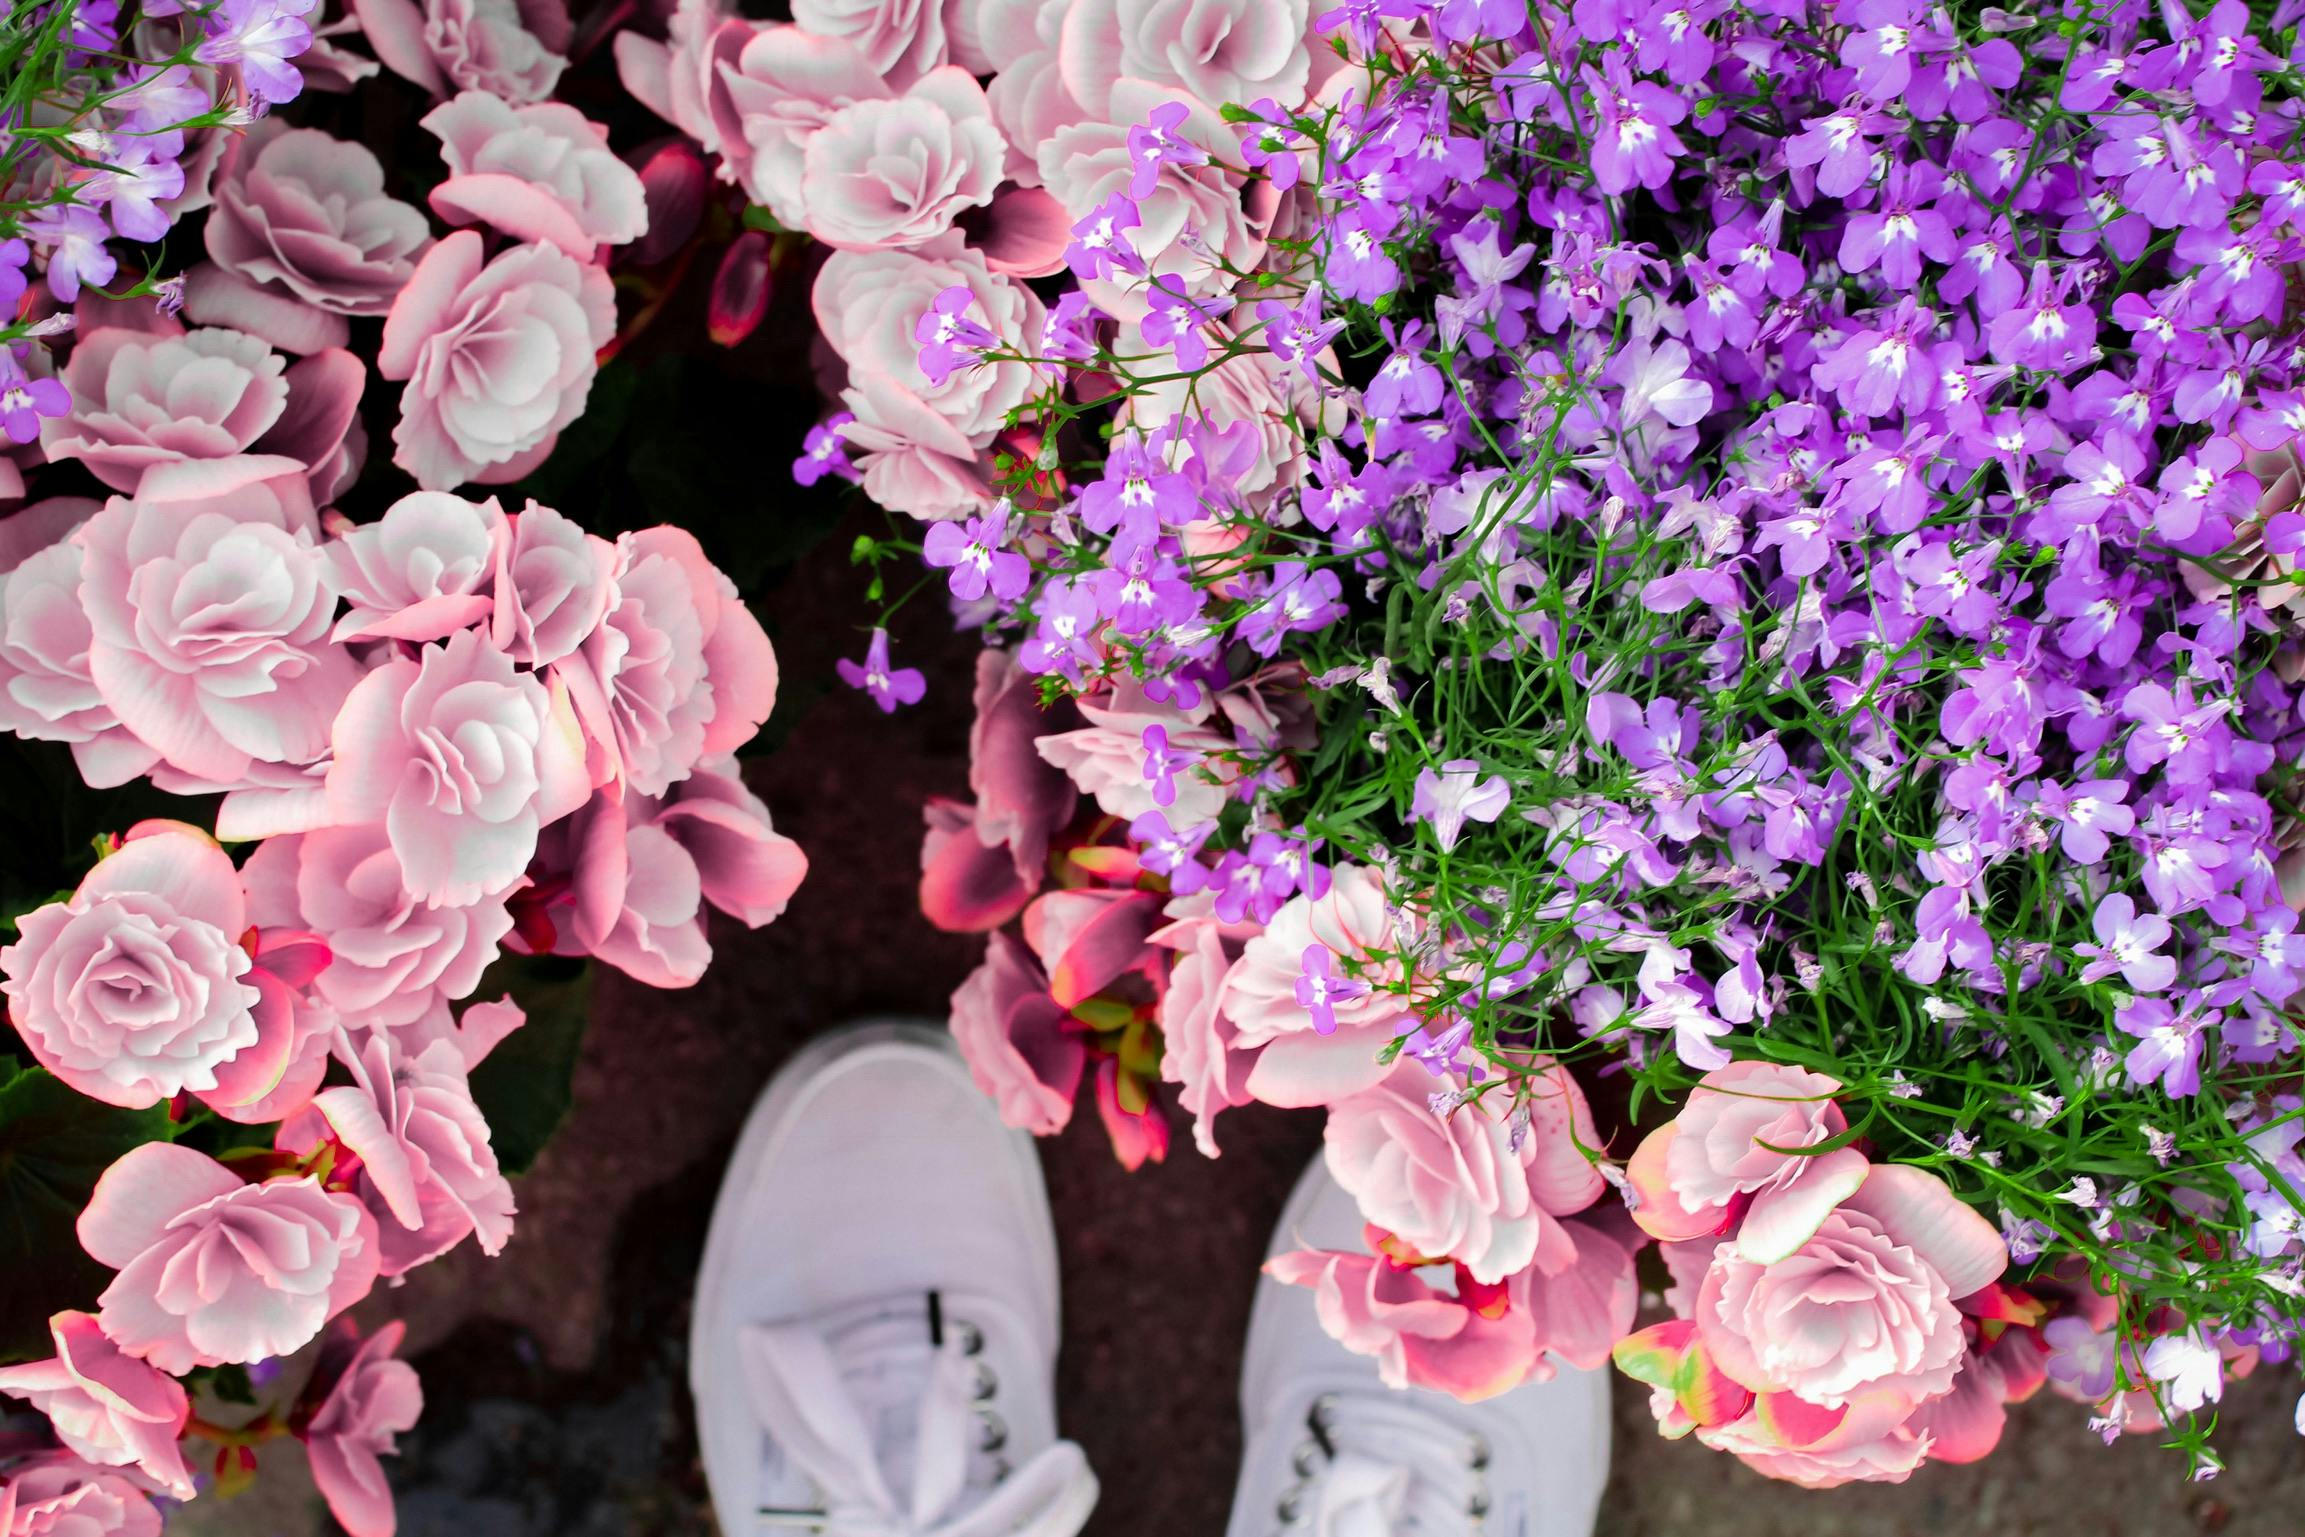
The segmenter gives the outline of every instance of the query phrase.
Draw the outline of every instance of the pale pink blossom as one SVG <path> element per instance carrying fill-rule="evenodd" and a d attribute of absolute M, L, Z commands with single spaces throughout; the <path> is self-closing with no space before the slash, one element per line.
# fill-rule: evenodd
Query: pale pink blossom
<path fill-rule="evenodd" d="M 406 1324 L 394 1319 L 363 1341 L 345 1324 L 326 1341 L 314 1376 L 330 1386 L 303 1433 L 314 1479 L 336 1520 L 351 1537 L 392 1537 L 396 1526 L 393 1500 L 379 1459 L 396 1451 L 396 1436 L 413 1428 L 422 1413 L 422 1392 L 414 1367 L 394 1357 L 405 1336 Z"/>
<path fill-rule="evenodd" d="M 800 28 L 820 36 L 843 38 L 855 45 L 871 64 L 895 89 L 904 90 L 926 73 L 946 63 L 950 54 L 945 19 L 947 7 L 966 0 L 794 0 L 791 13 Z"/>
<path fill-rule="evenodd" d="M 0 580 L 0 728 L 27 739 L 69 742 L 82 777 L 94 787 L 111 787 L 150 771 L 158 756 L 124 729 L 96 687 L 89 670 L 88 651 L 92 633 L 80 596 L 83 550 L 67 534 L 19 561 Z M 53 499 L 16 517 L 47 516 L 47 511 L 68 507 L 72 528 L 97 511 L 97 504 L 83 499 Z"/>
<path fill-rule="evenodd" d="M 1046 891 L 1024 909 L 1021 931 L 1045 972 L 1051 997 L 1068 1010 L 1105 991 L 1129 973 L 1141 973 L 1148 983 L 1157 975 L 1165 959 L 1147 945 L 1147 937 L 1163 924 L 1161 899 L 1156 893 L 1127 889 L 1086 887 Z"/>
<path fill-rule="evenodd" d="M 1599 1146 L 1582 1093 L 1568 1073 L 1551 1064 L 1530 1075 L 1525 1099 L 1532 1119 L 1514 1148 L 1505 1095 L 1484 1096 L 1441 1112 L 1432 1104 L 1437 1082 L 1420 1063 L 1403 1060 L 1376 1086 L 1331 1104 L 1324 1136 L 1329 1171 L 1355 1199 L 1368 1222 L 1393 1234 L 1419 1255 L 1460 1261 L 1480 1283 L 1494 1284 L 1534 1264 L 1547 1271 L 1563 1270 L 1574 1256 L 1574 1242 L 1558 1220 L 1592 1205 L 1605 1186 L 1586 1149 Z"/>
<path fill-rule="evenodd" d="M 568 60 L 530 27 L 531 13 L 515 0 L 351 0 L 381 64 L 437 97 L 447 97 L 454 89 L 483 90 L 515 103 L 538 102 L 551 95 Z"/>
<path fill-rule="evenodd" d="M 1226 803 L 1237 768 L 1213 755 L 1233 750 L 1231 734 L 1209 728 L 1210 707 L 1185 712 L 1171 703 L 1151 701 L 1134 682 L 1125 682 L 1103 698 L 1082 699 L 1078 706 L 1087 726 L 1038 738 L 1034 746 L 1043 759 L 1066 773 L 1078 790 L 1093 797 L 1105 813 L 1129 821 L 1156 808 L 1153 780 L 1146 774 L 1145 730 L 1161 726 L 1172 752 L 1200 755 L 1200 761 L 1174 775 L 1175 800 L 1163 809 L 1173 827 L 1194 827 L 1213 820 Z"/>
<path fill-rule="evenodd" d="M 1427 1388 L 1473 1403 L 1496 1395 L 1524 1383 L 1537 1364 L 1539 1345 L 1531 1312 L 1521 1307 L 1487 1312 L 1431 1285 L 1416 1269 L 1399 1267 L 1386 1258 L 1364 1253 L 1300 1250 L 1276 1256 L 1265 1264 L 1265 1273 L 1284 1283 L 1310 1287 L 1322 1328 L 1351 1351 L 1376 1358 L 1380 1379 L 1392 1389 Z"/>
<path fill-rule="evenodd" d="M 132 498 L 115 498 L 74 536 L 83 550 L 81 596 L 93 628 L 87 662 L 96 690 L 125 727 L 183 776 L 220 787 L 236 787 L 257 764 L 309 764 L 325 752 L 330 720 L 359 674 L 355 660 L 327 637 L 337 599 L 304 477 L 295 461 L 273 457 L 241 457 L 155 466 Z"/>
<path fill-rule="evenodd" d="M 213 184 L 214 207 L 203 230 L 210 263 L 189 274 L 185 309 L 195 320 L 251 332 L 290 352 L 307 353 L 344 345 L 350 336 L 347 318 L 384 315 L 433 241 L 422 210 L 386 195 L 382 165 L 367 147 L 269 117 L 228 136 Z"/>
<path fill-rule="evenodd" d="M 1626 1170 L 1635 1195 L 1634 1220 L 1655 1238 L 1680 1241 L 1733 1229 L 1740 1253 L 1759 1264 L 1770 1264 L 1799 1249 L 1830 1211 L 1863 1184 L 1871 1165 L 1863 1152 L 1850 1146 L 1815 1155 L 1776 1151 L 1814 1146 L 1844 1133 L 1848 1124 L 1833 1097 L 1843 1086 L 1832 1078 L 1782 1064 L 1743 1060 L 1706 1075 L 1673 1121 L 1651 1133 L 1637 1149 Z"/>
<path fill-rule="evenodd" d="M 0 1393 L 22 1399 L 47 1416 L 63 1446 L 84 1460 L 100 1466 L 133 1468 L 178 1499 L 189 1499 L 196 1492 L 177 1443 L 191 1411 L 185 1388 L 168 1375 L 118 1349 L 89 1313 L 65 1311 L 48 1320 L 56 1355 L 50 1359 L 0 1369 Z"/>
<path fill-rule="evenodd" d="M 386 380 L 405 381 L 394 458 L 427 489 L 444 490 L 473 479 L 491 485 L 520 478 L 549 456 L 560 432 L 581 414 L 597 371 L 596 354 L 615 334 L 613 288 L 605 270 L 578 262 L 554 246 L 535 244 L 513 247 L 484 263 L 482 238 L 473 231 L 458 231 L 431 249 L 392 306 L 377 359 L 377 370 Z"/>
<path fill-rule="evenodd" d="M 451 224 L 484 223 L 516 240 L 549 242 L 579 261 L 590 260 L 599 247 L 629 243 L 647 232 L 647 208 L 639 175 L 609 148 L 606 129 L 564 103 L 546 102 L 516 107 L 485 91 L 469 90 L 433 109 L 420 123 L 440 141 L 449 176 L 429 193 L 432 209 Z"/>
<path fill-rule="evenodd" d="M 1064 22 L 1073 7 L 1070 0 L 982 0 L 977 19 L 988 35 L 1001 39 L 1007 51 L 986 91 L 993 117 L 1009 146 L 1007 177 L 1021 185 L 1036 187 L 1041 183 L 1036 150 L 1057 131 L 1090 115 L 1065 86 L 1058 49 Z"/>
<path fill-rule="evenodd" d="M 41 445 L 51 459 L 77 459 L 113 490 L 132 494 L 147 467 L 190 459 L 220 459 L 246 452 L 282 414 L 288 397 L 284 360 L 258 338 L 230 330 L 204 328 L 176 338 L 107 327 L 79 339 L 61 376 L 72 396 L 71 412 L 42 422 Z"/>
<path fill-rule="evenodd" d="M 1272 97 L 1286 110 L 1303 103 L 1314 63 L 1308 37 L 1312 0 L 1074 0 L 1064 18 L 1060 47 L 1063 80 L 1085 111 L 1127 124 L 1141 120 L 1116 112 L 1117 82 L 1130 79 L 1179 89 L 1211 107 Z"/>
<path fill-rule="evenodd" d="M 587 533 L 557 511 L 532 502 L 512 520 L 511 536 L 497 545 L 498 565 L 493 580 L 491 636 L 497 647 L 518 663 L 540 669 L 576 651 L 599 625 L 612 598 L 619 555 L 615 544 Z"/>
<path fill-rule="evenodd" d="M 396 657 L 370 672 L 348 696 L 334 723 L 334 757 L 327 776 L 328 803 L 340 822 L 382 822 L 412 894 L 431 905 L 466 905 L 508 889 L 525 871 L 542 826 L 576 809 L 590 793 L 581 737 L 564 693 L 548 689 L 471 631 L 461 631 L 443 645 L 426 645 L 418 658 Z"/>
<path fill-rule="evenodd" d="M 125 1350 L 170 1373 L 290 1354 L 315 1338 L 327 1321 L 367 1294 L 378 1272 L 377 1225 L 355 1198 L 325 1191 L 312 1176 L 248 1184 L 204 1153 L 163 1141 L 133 1148 L 102 1175 L 77 1226 L 82 1245 L 94 1259 L 119 1271 L 100 1299 L 102 1329 Z"/>
<path fill-rule="evenodd" d="M 1007 933 L 990 934 L 986 958 L 953 995 L 950 1019 L 952 1033 L 977 1087 L 993 1099 L 1005 1124 L 1040 1135 L 1053 1135 L 1069 1123 L 1086 1056 L 1080 1036 L 1064 1029 L 1066 1011 L 1049 996 L 1046 982 L 1026 948 Z"/>
<path fill-rule="evenodd" d="M 757 29 L 753 23 L 731 15 L 730 7 L 719 0 L 677 0 L 667 20 L 665 40 L 660 41 L 628 27 L 616 31 L 613 47 L 620 81 L 636 100 L 692 138 L 709 154 L 733 154 L 735 149 L 721 132 L 713 101 L 722 65 L 733 64 Z"/>
<path fill-rule="evenodd" d="M 972 808 L 932 802 L 923 860 L 922 907 L 931 922 L 949 930 L 978 931 L 996 927 L 1015 915 L 1046 878 L 1051 838 L 1071 822 L 1079 796 L 1064 773 L 1039 755 L 1036 744 L 1061 726 L 1071 711 L 1042 708 L 1033 678 L 1019 666 L 1012 652 L 988 648 L 978 654 L 974 695 L 975 717 L 970 736 L 969 781 L 976 802 Z"/>
<path fill-rule="evenodd" d="M 338 640 L 386 638 L 414 642 L 434 641 L 487 620 L 492 611 L 488 589 L 495 577 L 511 534 L 504 514 L 493 498 L 478 504 L 445 492 L 417 491 L 399 499 L 374 523 L 353 526 L 327 547 L 338 586 L 348 608 L 332 632 Z"/>
<path fill-rule="evenodd" d="M 313 981 L 314 990 L 343 1018 L 363 1026 L 396 1026 L 412 1022 L 442 1000 L 459 1000 L 471 993 L 513 923 L 501 892 L 462 906 L 427 906 L 410 892 L 384 825 L 362 823 L 267 839 L 248 858 L 241 871 L 254 923 L 316 932 L 328 945 L 332 959 Z"/>
<path fill-rule="evenodd" d="M 1160 1070 L 1163 1080 L 1179 1085 L 1179 1103 L 1192 1118 L 1195 1143 L 1205 1157 L 1219 1156 L 1213 1129 L 1218 1112 L 1253 1100 L 1246 1083 L 1256 1054 L 1238 1046 L 1238 1030 L 1221 1006 L 1224 981 L 1255 924 L 1227 925 L 1214 916 L 1213 895 L 1204 891 L 1170 901 L 1163 914 L 1169 921 L 1150 935 L 1147 942 L 1177 951 L 1160 1001 L 1159 1018 L 1164 1049 Z"/>
<path fill-rule="evenodd" d="M 949 65 L 927 72 L 900 98 L 858 100 L 834 110 L 803 145 L 800 199 L 811 235 L 837 248 L 860 250 L 915 249 L 946 233 L 966 210 L 989 205 L 1001 180 L 1008 147 L 991 117 L 982 87 L 966 71 Z"/>
<path fill-rule="evenodd" d="M 1248 1080 L 1249 1091 L 1264 1102 L 1291 1107 L 1327 1104 L 1378 1084 L 1390 1070 L 1378 1057 L 1413 1007 L 1398 989 L 1405 975 L 1380 873 L 1363 865 L 1336 869 L 1328 894 L 1316 899 L 1303 892 L 1291 897 L 1261 934 L 1250 940 L 1226 979 L 1221 1005 L 1235 1024 L 1240 1048 L 1262 1050 Z M 1336 958 L 1336 970 L 1370 984 L 1366 992 L 1334 1003 L 1335 1033 L 1323 1035 L 1297 993 L 1307 947 L 1321 944 Z"/>
<path fill-rule="evenodd" d="M 278 1146 L 299 1155 L 308 1154 L 331 1134 L 358 1163 L 350 1188 L 376 1221 L 380 1275 L 396 1277 L 474 1236 L 484 1254 L 497 1255 L 511 1236 L 516 1203 L 490 1143 L 490 1129 L 471 1096 L 465 1062 L 454 1042 L 435 1040 L 410 1053 L 391 1030 L 373 1030 L 358 1047 L 341 1035 L 335 1049 L 353 1082 L 321 1090 L 305 1110 L 281 1125 Z"/>
<path fill-rule="evenodd" d="M 703 626 L 687 576 L 675 560 L 627 536 L 618 542 L 618 561 L 609 608 L 578 654 L 557 666 L 553 676 L 564 681 L 590 744 L 607 751 L 609 761 L 592 775 L 596 782 L 614 776 L 640 795 L 658 795 L 690 769 L 702 752 L 705 727 L 716 704 L 706 674 Z"/>
<path fill-rule="evenodd" d="M 0 1537 L 161 1537 L 162 1517 L 144 1490 L 127 1475 L 89 1464 L 67 1454 L 47 1454 L 17 1462 L 0 1483 Z"/>
<path fill-rule="evenodd" d="M 810 219 L 802 188 L 806 144 L 839 110 L 859 101 L 887 99 L 895 94 L 855 44 L 845 38 L 821 36 L 790 25 L 770 25 L 748 35 L 734 61 L 718 63 L 711 100 L 717 116 L 730 120 L 732 129 L 722 135 L 726 173 L 789 228 L 806 228 Z"/>

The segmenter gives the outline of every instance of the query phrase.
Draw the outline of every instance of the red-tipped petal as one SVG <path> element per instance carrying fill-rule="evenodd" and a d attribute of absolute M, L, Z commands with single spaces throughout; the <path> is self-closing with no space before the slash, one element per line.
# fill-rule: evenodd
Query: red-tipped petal
<path fill-rule="evenodd" d="M 771 242 L 767 233 L 747 229 L 726 250 L 713 280 L 708 311 L 708 332 L 714 343 L 731 348 L 745 340 L 764 318 L 771 293 Z"/>

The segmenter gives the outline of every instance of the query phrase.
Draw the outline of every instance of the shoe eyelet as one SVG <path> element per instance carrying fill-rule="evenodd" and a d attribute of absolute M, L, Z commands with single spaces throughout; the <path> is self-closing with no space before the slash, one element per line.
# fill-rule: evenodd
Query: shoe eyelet
<path fill-rule="evenodd" d="M 1291 1464 L 1293 1470 L 1300 1479 L 1309 1478 L 1316 1472 L 1325 1459 L 1323 1448 L 1317 1440 L 1307 1440 L 1298 1447 L 1292 1457 Z"/>
<path fill-rule="evenodd" d="M 966 1357 L 980 1356 L 985 1347 L 985 1337 L 981 1327 L 963 1320 L 954 1320 L 954 1326 L 958 1332 L 960 1352 Z"/>
<path fill-rule="evenodd" d="M 1466 1504 L 1466 1514 L 1476 1521 L 1484 1519 L 1491 1510 L 1491 1501 L 1486 1488 L 1476 1489 Z"/>
<path fill-rule="evenodd" d="M 1313 1400 L 1308 1410 L 1307 1419 L 1308 1426 L 1320 1430 L 1326 1430 L 1336 1404 L 1334 1395 L 1325 1394 Z"/>
<path fill-rule="evenodd" d="M 995 1397 L 998 1391 L 998 1378 L 989 1365 L 980 1359 L 975 1364 L 975 1376 L 971 1392 L 972 1400 L 979 1403 L 986 1402 Z"/>
<path fill-rule="evenodd" d="M 994 1459 L 992 1467 L 992 1481 L 995 1486 L 1003 1484 L 1012 1474 L 1014 1466 L 1004 1457 Z"/>
<path fill-rule="evenodd" d="M 1470 1440 L 1468 1448 L 1467 1464 L 1470 1469 L 1477 1472 L 1487 1469 L 1492 1462 L 1492 1450 L 1487 1440 L 1475 1434 Z"/>
<path fill-rule="evenodd" d="M 1284 1525 L 1295 1525 L 1303 1512 L 1304 1485 L 1298 1485 L 1286 1491 L 1276 1505 L 1276 1514 Z"/>
<path fill-rule="evenodd" d="M 1000 1451 L 1006 1444 L 1008 1432 L 1005 1422 L 1000 1415 L 989 1409 L 980 1408 L 975 1411 L 982 1423 L 979 1450 L 988 1453 Z"/>

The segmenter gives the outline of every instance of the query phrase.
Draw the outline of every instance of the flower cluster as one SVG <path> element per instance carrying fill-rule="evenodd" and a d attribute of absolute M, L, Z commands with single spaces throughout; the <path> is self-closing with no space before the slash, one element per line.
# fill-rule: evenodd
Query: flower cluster
<path fill-rule="evenodd" d="M 994 77 L 992 98 L 1063 111 L 985 208 L 1039 184 L 1068 229 L 1062 291 L 1026 288 L 974 244 L 1002 221 L 964 216 L 930 245 L 843 235 L 857 181 L 802 183 L 794 218 L 829 242 L 817 313 L 849 380 L 805 470 L 854 470 L 873 499 L 932 525 L 864 552 L 945 570 L 955 611 L 1082 720 L 1036 746 L 1110 821 L 1080 843 L 1105 908 L 1198 904 L 1234 934 L 1221 985 L 1130 962 L 1158 1003 L 1162 1066 L 1192 1113 L 1246 1099 L 1341 1108 L 1405 1060 L 1428 1072 L 1440 1112 L 1512 1122 L 1562 1070 L 1621 1075 L 1668 1105 L 1752 1064 L 1805 1072 L 1839 1120 L 1793 1206 L 1753 1197 L 1776 1229 L 1757 1255 L 1740 1229 L 1679 1333 L 1643 1369 L 1719 1397 L 1689 1342 L 1758 1401 L 1759 1430 L 1729 1396 L 1666 1421 L 1804 1481 L 1906 1477 L 1929 1444 L 1969 1449 L 2022 1349 L 2085 1378 L 2104 1433 L 2170 1428 L 2205 1476 L 2218 1465 L 2193 1419 L 2235 1369 L 2291 1355 L 2305 1305 L 2296 1065 L 2305 640 L 2294 570 L 2305 525 L 2305 346 L 2287 276 L 2305 253 L 2295 16 L 2124 2 L 2015 13 L 1881 0 L 1706 5 L 1353 0 L 1321 13 L 1197 0 L 1156 14 L 1284 69 L 1186 78 L 1172 49 L 1092 46 L 1107 6 L 1040 6 L 1060 96 L 1024 57 Z M 1107 1032 L 1059 972 L 1101 927 L 1031 917 L 1062 818 L 1021 821 L 980 783 L 975 811 L 933 809 L 925 895 L 982 928 L 1021 906 L 1045 990 L 1003 938 L 1003 1004 L 962 1033 L 983 1063 L 992 1021 L 1043 1043 L 985 1074 L 1012 1106 L 1070 1100 L 1064 1063 Z M 1802 1300 L 1786 1256 L 1818 1244 L 1892 1310 L 1929 1298 L 1928 1336 L 1868 1359 L 1859 1321 L 1803 1339 L 1750 1337 Z M 1998 1228 L 2022 1303 L 1972 1256 L 1938 1257 L 1910 1227 Z M 1177 994 L 1216 1002 L 1223 1052 L 1168 1035 Z M 1372 1337 L 1332 1276 L 1323 1315 L 1348 1343 Z M 1876 1377 L 1880 1423 L 1825 1425 Z M 1074 78 L 1084 60 L 1121 60 L 1115 84 Z M 1055 1096 L 1013 1093 L 1020 1062 Z"/>
<path fill-rule="evenodd" d="M 114 1279 L 50 1321 L 54 1357 L 0 1370 L 0 1391 L 43 1411 L 63 1449 L 0 1465 L 0 1534 L 157 1531 L 150 1495 L 192 1498 L 184 1437 L 216 1444 L 215 1484 L 245 1479 L 260 1440 L 297 1435 L 340 1522 L 358 1537 L 388 1537 L 394 1516 L 375 1460 L 415 1421 L 421 1397 L 392 1327 L 361 1341 L 337 1321 L 369 1292 L 469 1241 L 493 1256 L 511 1237 L 517 1203 L 485 1093 L 492 1049 L 525 1021 L 500 957 L 590 957 L 656 988 L 693 985 L 710 963 L 709 910 L 756 928 L 779 916 L 807 869 L 736 763 L 776 703 L 778 664 L 765 629 L 691 531 L 658 525 L 604 537 L 530 496 L 488 496 L 545 466 L 620 339 L 613 262 L 653 268 L 697 236 L 699 177 L 610 150 L 606 127 L 551 97 L 574 39 L 565 9 L 500 0 L 361 0 L 357 20 L 323 24 L 310 0 L 19 6 L 6 24 L 44 73 L 10 85 L 0 157 L 0 387 L 0 729 L 69 761 L 101 807 L 201 796 L 184 821 L 117 818 L 72 889 L 18 914 L 0 957 L 0 1126 L 97 1158 L 77 1192 L 60 1161 L 41 1209 L 85 1198 L 71 1241 Z M 372 77 L 439 151 L 420 169 L 266 109 Z M 398 389 L 390 470 L 369 455 L 371 375 Z M 207 1411 L 287 1373 L 296 1384 L 227 1426 Z M 170 231 L 202 254 L 185 272 L 161 275 Z"/>

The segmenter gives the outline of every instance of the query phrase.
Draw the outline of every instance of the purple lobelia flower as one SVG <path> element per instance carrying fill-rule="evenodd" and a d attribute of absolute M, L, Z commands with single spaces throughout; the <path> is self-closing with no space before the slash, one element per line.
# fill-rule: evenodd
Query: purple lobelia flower
<path fill-rule="evenodd" d="M 888 635 L 885 629 L 874 628 L 863 662 L 841 659 L 835 663 L 838 674 L 849 686 L 865 692 L 883 713 L 892 713 L 901 706 L 918 703 L 925 696 L 925 678 L 918 669 L 891 667 Z"/>

